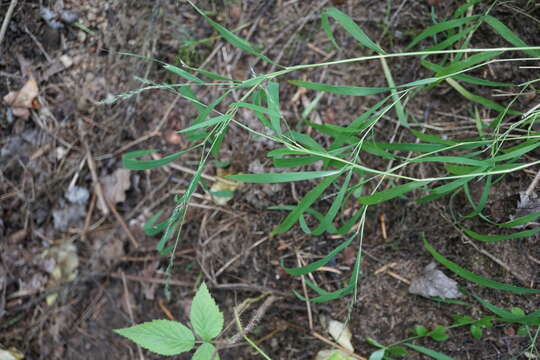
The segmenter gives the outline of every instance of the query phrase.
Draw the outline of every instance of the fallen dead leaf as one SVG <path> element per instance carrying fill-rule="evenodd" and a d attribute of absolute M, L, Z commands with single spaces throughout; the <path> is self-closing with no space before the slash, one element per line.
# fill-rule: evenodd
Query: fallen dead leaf
<path fill-rule="evenodd" d="M 39 108 L 39 104 L 36 99 L 39 93 L 38 85 L 36 81 L 32 75 L 30 77 L 24 86 L 18 91 L 12 91 L 5 95 L 3 99 L 5 103 L 11 107 L 13 112 L 13 115 L 24 119 L 28 119 L 30 115 L 29 109 L 35 109 Z"/>
<path fill-rule="evenodd" d="M 12 347 L 7 350 L 5 350 L 0 348 L 0 360 L 20 360 L 24 359 L 24 354 L 20 352 L 20 351 L 13 347 Z"/>
<path fill-rule="evenodd" d="M 121 168 L 116 170 L 113 174 L 106 176 L 101 180 L 101 182 L 103 189 L 104 197 L 113 204 L 125 201 L 126 197 L 125 192 L 129 189 L 131 185 L 130 178 L 130 170 Z M 98 208 L 105 214 L 109 211 L 104 203 L 98 202 Z"/>
<path fill-rule="evenodd" d="M 50 279 L 47 286 L 53 288 L 64 282 L 71 281 L 77 277 L 77 270 L 79 263 L 76 246 L 71 242 L 64 242 L 64 243 L 46 250 L 42 255 L 46 259 L 50 261 L 54 264 L 48 271 L 50 275 Z M 48 305 L 52 305 L 55 302 L 58 295 L 56 292 L 47 296 L 46 301 Z"/>
<path fill-rule="evenodd" d="M 350 351 L 354 353 L 354 349 L 351 342 L 352 334 L 349 328 L 343 323 L 339 321 L 335 320 L 329 320 L 328 324 L 328 328 L 327 330 L 332 337 L 334 338 L 337 343 L 345 348 Z"/>
<path fill-rule="evenodd" d="M 223 182 L 219 180 L 212 185 L 210 191 L 211 195 L 214 202 L 218 205 L 223 206 L 234 197 L 234 192 L 238 187 L 241 184 L 239 183 L 232 184 Z M 218 177 L 223 177 L 232 174 L 221 168 L 217 168 L 217 173 Z"/>

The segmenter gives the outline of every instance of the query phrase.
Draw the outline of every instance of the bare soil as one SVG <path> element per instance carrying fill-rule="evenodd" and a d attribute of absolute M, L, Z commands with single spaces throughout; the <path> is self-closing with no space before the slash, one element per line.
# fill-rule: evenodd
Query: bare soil
<path fill-rule="evenodd" d="M 274 299 L 250 335 L 273 359 L 311 359 L 327 345 L 310 331 L 307 305 L 293 295 L 292 289 L 302 292 L 302 279 L 286 275 L 279 265 L 280 258 L 295 267 L 299 254 L 306 263 L 314 260 L 339 244 L 342 238 L 306 236 L 299 228 L 269 239 L 268 235 L 284 216 L 284 212 L 267 210 L 269 206 L 293 204 L 315 184 L 243 185 L 226 205 L 217 205 L 202 188 L 193 199 L 172 268 L 171 300 L 165 296 L 165 274 L 169 261 L 154 250 L 158 237 L 145 236 L 141 225 L 160 209 L 168 211 L 174 206 L 173 196 L 184 191 L 199 160 L 195 152 L 182 157 L 171 167 L 130 173 L 125 198 L 111 204 L 108 214 L 101 210 L 96 182 L 103 184 L 121 168 L 121 154 L 131 150 L 157 148 L 162 157 L 194 144 L 173 132 L 189 125 L 196 113 L 189 102 L 167 91 L 149 90 L 108 106 L 97 102 L 142 87 L 140 79 L 156 82 L 179 82 L 148 57 L 176 65 L 178 56 L 188 63 L 237 79 L 270 71 L 270 66 L 254 59 L 217 37 L 213 30 L 188 4 L 176 1 L 20 0 L 11 17 L 0 51 L 0 96 L 21 89 L 31 76 L 37 80 L 39 94 L 28 119 L 14 117 L 6 105 L 0 110 L 0 349 L 17 348 L 28 359 L 151 359 L 158 358 L 114 334 L 111 330 L 158 318 L 173 318 L 185 323 L 197 282 L 205 278 L 230 324 L 234 306 L 265 293 Z M 359 295 L 349 318 L 356 353 L 367 358 L 375 349 L 365 341 L 369 337 L 387 345 L 411 335 L 410 329 L 419 323 L 428 327 L 450 324 L 453 314 L 480 316 L 487 313 L 473 301 L 471 307 L 443 304 L 409 294 L 407 282 L 433 260 L 423 247 L 424 236 L 443 255 L 475 273 L 499 281 L 538 289 L 540 249 L 536 237 L 490 244 L 473 243 L 455 227 L 453 214 L 462 212 L 467 203 L 462 195 L 425 204 L 398 199 L 370 208 L 366 225 Z M 389 52 L 402 52 L 413 36 L 432 23 L 432 10 L 443 20 L 459 5 L 457 1 L 218 1 L 197 1 L 197 5 L 212 11 L 212 17 L 230 30 L 242 27 L 239 34 L 264 50 L 266 55 L 284 65 L 306 64 L 369 54 L 338 26 L 335 37 L 343 49 L 336 51 L 321 30 L 319 11 L 336 4 Z M 384 88 L 386 82 L 379 62 L 362 62 L 292 74 L 281 82 L 282 113 L 291 126 L 299 126 L 304 106 L 316 96 L 312 91 L 302 92 L 284 80 L 295 79 Z M 518 359 L 531 341 L 529 337 L 515 334 L 515 325 L 497 325 L 477 341 L 464 329 L 452 331 L 446 342 L 423 341 L 419 344 L 444 352 L 456 359 Z M 406 106 L 410 114 L 441 130 L 440 135 L 465 137 L 476 132 L 470 103 L 444 84 L 417 96 Z M 273 170 L 265 154 L 273 146 L 232 127 L 227 135 L 219 161 L 230 161 L 232 171 Z M 538 43 L 540 7 L 532 1 L 510 1 L 496 5 L 491 12 L 530 45 Z M 333 124 L 346 124 L 381 99 L 376 96 L 359 98 L 325 95 L 311 116 Z M 488 211 L 504 220 L 515 210 L 518 193 L 529 187 L 534 171 L 510 174 L 494 187 Z M 515 296 L 456 281 L 501 308 L 518 306 L 529 312 L 540 308 L 539 296 Z M 330 340 L 322 318 L 347 319 L 351 297 L 310 306 L 315 331 Z M 330 271 L 315 272 L 313 280 L 329 291 L 343 287 L 351 272 L 351 251 L 333 261 Z M 40 16 L 41 5 L 56 11 L 75 10 L 91 33 L 70 25 L 54 30 Z M 427 75 L 415 58 L 396 58 L 389 62 L 397 83 L 406 83 Z M 512 63 L 489 68 L 493 80 L 518 83 L 539 77 L 532 71 L 524 71 Z M 396 137 L 415 141 L 398 127 L 393 113 L 378 123 L 376 133 L 381 142 Z M 251 347 L 242 342 L 222 348 L 221 359 L 260 359 Z M 89 199 L 78 208 L 66 198 L 66 192 L 75 185 L 88 190 Z M 477 47 L 492 47 L 506 45 L 488 29 L 480 30 Z M 496 230 L 475 217 L 464 224 L 483 234 Z M 207 87 L 196 92 L 201 100 L 209 103 L 219 95 L 219 88 Z M 525 111 L 537 103 L 537 96 L 522 96 L 514 107 Z M 55 213 L 81 213 L 63 227 L 55 221 Z M 442 169 L 420 166 L 411 170 L 435 177 Z M 246 324 L 265 300 L 253 304 L 242 318 Z M 370 167 L 383 167 L 379 159 L 363 155 L 362 160 Z M 478 88 L 478 93 L 499 102 L 492 89 Z M 218 172 L 214 161 L 204 171 L 210 178 Z M 251 126 L 258 126 L 247 112 L 239 115 Z M 0 18 L 7 12 L 9 1 L 1 1 Z M 229 339 L 237 332 L 234 323 L 224 336 Z M 208 39 L 188 48 L 185 41 Z M 325 210 L 330 204 L 322 200 L 317 206 Z M 406 359 L 423 359 L 421 355 L 411 354 Z M 61 246 L 63 255 L 50 255 Z M 56 280 L 54 269 L 62 269 Z"/>

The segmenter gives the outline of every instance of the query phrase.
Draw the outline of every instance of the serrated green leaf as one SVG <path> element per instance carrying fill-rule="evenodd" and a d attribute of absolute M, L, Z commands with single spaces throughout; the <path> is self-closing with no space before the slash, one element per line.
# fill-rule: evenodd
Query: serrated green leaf
<path fill-rule="evenodd" d="M 212 344 L 208 343 L 203 343 L 196 351 L 193 355 L 192 360 L 220 360 L 219 354 L 217 353 L 216 349 Z M 214 354 L 215 352 L 215 356 L 211 356 Z"/>
<path fill-rule="evenodd" d="M 180 354 L 191 350 L 196 342 L 192 332 L 185 326 L 178 322 L 167 320 L 153 320 L 153 321 L 140 324 L 127 328 L 112 330 L 117 333 L 129 339 L 144 348 L 161 355 L 171 356 Z"/>
<path fill-rule="evenodd" d="M 219 308 L 210 294 L 204 281 L 199 288 L 193 300 L 190 315 L 190 320 L 196 334 L 200 336 L 205 341 L 209 341 L 218 336 L 223 328 L 224 319 L 222 312 L 220 312 Z"/>

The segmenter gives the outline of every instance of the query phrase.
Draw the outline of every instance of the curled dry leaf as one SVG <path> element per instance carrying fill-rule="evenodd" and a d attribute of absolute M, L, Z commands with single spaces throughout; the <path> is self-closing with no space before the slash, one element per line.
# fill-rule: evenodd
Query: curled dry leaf
<path fill-rule="evenodd" d="M 352 334 L 349 328 L 343 323 L 336 320 L 328 320 L 328 331 L 330 335 L 334 338 L 337 343 L 345 348 L 350 351 L 354 353 L 354 349 L 351 342 Z"/>
<path fill-rule="evenodd" d="M 12 91 L 5 95 L 3 99 L 5 103 L 11 107 L 13 112 L 13 115 L 24 119 L 28 119 L 30 115 L 29 109 L 39 109 L 39 104 L 36 98 L 38 96 L 39 92 L 38 86 L 36 80 L 31 76 L 24 86 L 18 91 Z"/>

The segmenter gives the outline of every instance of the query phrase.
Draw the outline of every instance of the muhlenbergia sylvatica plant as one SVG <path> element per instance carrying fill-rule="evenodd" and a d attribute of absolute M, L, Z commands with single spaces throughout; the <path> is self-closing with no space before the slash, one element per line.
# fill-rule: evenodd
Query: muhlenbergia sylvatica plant
<path fill-rule="evenodd" d="M 186 81 L 178 84 L 157 84 L 146 81 L 147 86 L 114 99 L 121 99 L 149 89 L 166 89 L 190 101 L 198 113 L 189 126 L 178 131 L 197 145 L 155 160 L 144 159 L 157 150 L 138 150 L 123 155 L 124 167 L 134 170 L 147 170 L 165 165 L 190 152 L 198 152 L 200 161 L 189 184 L 165 221 L 158 222 L 164 210 L 151 217 L 143 228 L 151 236 L 162 234 L 156 248 L 160 253 L 173 255 L 178 246 L 188 204 L 201 181 L 201 175 L 209 159 L 218 157 L 221 145 L 229 128 L 235 126 L 257 137 L 264 137 L 276 145 L 267 155 L 279 172 L 228 175 L 227 180 L 248 183 L 276 183 L 308 181 L 317 183 L 296 203 L 274 207 L 272 211 L 281 211 L 287 214 L 269 235 L 274 236 L 287 232 L 296 225 L 305 233 L 314 237 L 324 234 L 341 236 L 344 240 L 318 260 L 302 267 L 292 268 L 282 263 L 284 270 L 293 276 L 306 275 L 326 265 L 347 247 L 355 245 L 358 249 L 355 265 L 346 286 L 330 292 L 305 279 L 313 295 L 307 301 L 325 302 L 357 293 L 362 255 L 363 230 L 368 207 L 399 197 L 425 203 L 461 192 L 469 203 L 470 210 L 455 214 L 455 225 L 470 239 L 488 243 L 531 236 L 540 232 L 540 228 L 514 230 L 540 218 L 540 210 L 502 223 L 485 213 L 491 188 L 507 175 L 540 164 L 540 160 L 523 160 L 525 156 L 540 146 L 540 134 L 533 127 L 540 113 L 537 108 L 524 112 L 515 108 L 517 98 L 537 86 L 538 79 L 516 84 L 475 77 L 476 70 L 506 62 L 516 64 L 540 58 L 540 47 L 530 46 L 487 10 L 476 14 L 479 0 L 471 0 L 458 7 L 448 20 L 441 21 L 420 32 L 401 53 L 390 53 L 376 43 L 346 14 L 333 7 L 321 12 L 322 29 L 334 46 L 340 48 L 333 29 L 340 27 L 362 47 L 368 49 L 370 55 L 321 63 L 287 66 L 276 63 L 244 39 L 220 25 L 192 3 L 193 8 L 210 24 L 223 40 L 251 56 L 278 69 L 266 74 L 253 74 L 249 79 L 240 81 L 206 70 L 185 65 L 163 64 L 163 68 Z M 282 113 L 280 94 L 285 86 L 301 87 L 322 94 L 330 94 L 359 97 L 378 95 L 378 102 L 362 113 L 356 114 L 344 125 L 311 122 L 305 118 L 304 129 L 290 126 Z M 428 91 L 437 86 L 448 86 L 467 101 L 477 134 L 465 138 L 442 135 L 433 132 L 407 110 L 407 106 L 417 94 Z M 117 331 L 156 353 L 168 355 L 193 349 L 195 337 L 185 325 L 163 319 Z M 368 87 L 296 80 L 282 81 L 283 76 L 312 69 L 368 61 L 380 61 L 387 87 Z M 480 276 L 453 262 L 438 252 L 425 237 L 422 246 L 445 268 L 465 280 L 499 291 L 522 295 L 539 294 L 540 290 L 506 284 Z M 201 319 L 191 314 L 192 327 L 203 342 L 197 352 L 211 353 L 215 351 L 210 341 L 221 331 L 222 318 L 204 285 L 194 298 L 194 309 L 208 308 L 211 315 L 203 320 L 213 324 L 209 329 L 201 325 Z M 430 76 L 403 84 L 396 83 L 386 59 L 398 57 L 417 58 Z M 540 312 L 517 314 L 498 308 L 475 295 L 471 296 L 500 319 L 512 319 L 521 324 L 537 326 L 540 321 Z M 376 125 L 389 116 L 396 116 L 395 125 L 415 139 L 409 142 L 379 140 Z M 506 232 L 502 235 L 485 235 L 465 227 L 460 220 L 477 217 Z M 514 97 L 504 104 L 476 94 L 473 89 L 480 87 L 513 89 Z M 492 31 L 506 46 L 494 48 L 474 48 L 478 31 Z M 266 131 L 258 131 L 236 117 L 239 109 L 250 110 Z M 208 104 L 197 97 L 197 90 L 206 86 L 220 87 L 222 93 Z M 419 164 L 429 165 L 438 171 L 439 176 L 426 177 L 409 170 Z M 468 324 L 475 337 L 482 333 L 478 329 L 487 323 L 471 319 Z M 362 154 L 378 158 L 379 168 L 371 167 L 360 160 Z M 482 184 L 479 197 L 470 195 L 473 181 Z M 332 204 L 323 212 L 316 206 L 322 197 Z M 324 146 L 309 134 L 317 133 L 329 139 Z M 378 356 L 382 359 L 389 348 L 379 344 Z M 480 112 L 493 114 L 490 122 L 482 119 Z M 355 204 L 345 217 L 344 206 Z M 232 91 L 240 94 L 238 100 L 231 100 Z M 224 112 L 217 110 L 221 103 L 228 104 Z M 522 57 L 506 57 L 511 53 L 519 53 Z M 311 166 L 316 163 L 321 164 L 315 171 Z M 423 352 L 413 345 L 410 349 Z M 426 43 L 423 49 L 413 50 Z"/>

